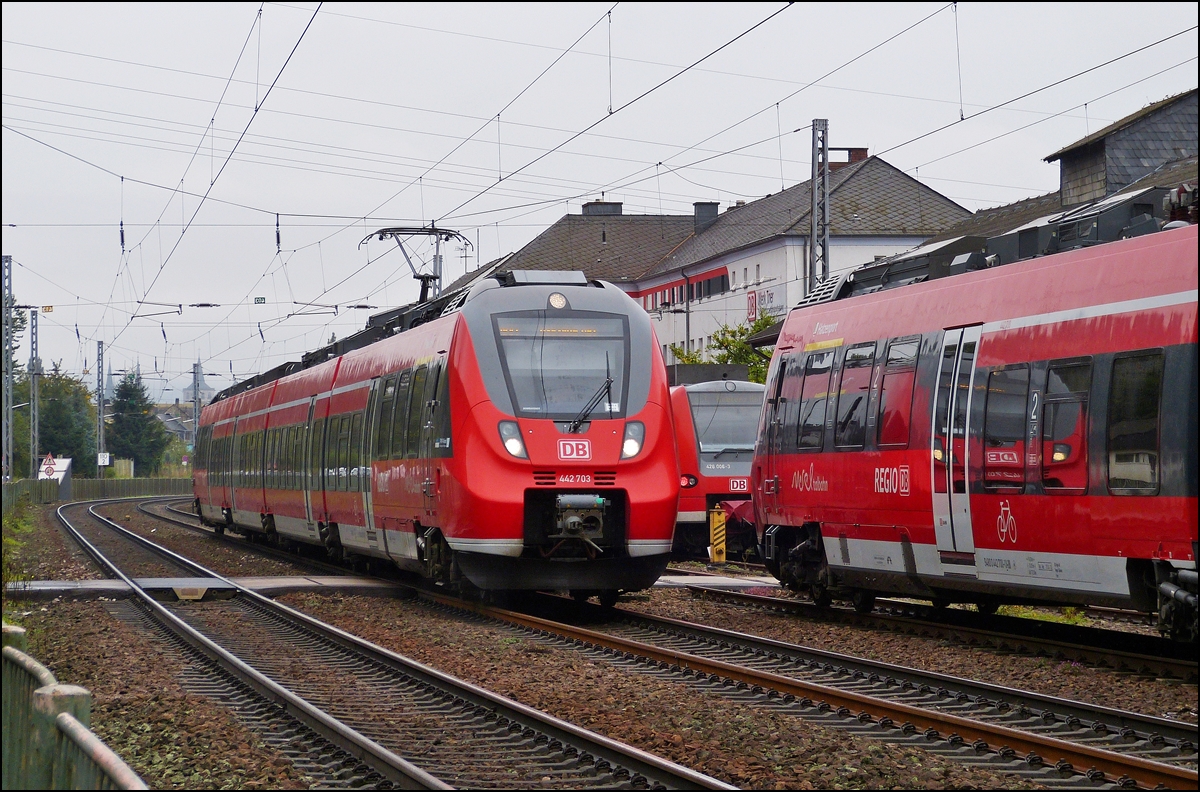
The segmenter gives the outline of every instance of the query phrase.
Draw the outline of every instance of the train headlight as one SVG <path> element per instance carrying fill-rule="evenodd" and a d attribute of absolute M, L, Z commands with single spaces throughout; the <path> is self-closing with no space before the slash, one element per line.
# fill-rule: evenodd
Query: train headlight
<path fill-rule="evenodd" d="M 624 437 L 622 448 L 621 459 L 627 459 L 635 457 L 640 451 L 644 442 L 645 430 L 644 426 L 641 422 L 631 421 L 626 424 Z"/>
<path fill-rule="evenodd" d="M 683 474 L 680 479 L 680 486 L 683 488 L 692 488 L 698 485 L 698 480 L 696 476 L 688 474 Z"/>
<path fill-rule="evenodd" d="M 505 449 L 513 456 L 517 458 L 524 459 L 528 458 L 527 453 L 522 440 L 519 427 L 517 423 L 513 421 L 501 421 L 498 426 L 500 436 Z"/>
<path fill-rule="evenodd" d="M 1055 462 L 1063 462 L 1068 458 L 1071 452 L 1071 445 L 1058 443 L 1053 446 L 1052 460 Z"/>

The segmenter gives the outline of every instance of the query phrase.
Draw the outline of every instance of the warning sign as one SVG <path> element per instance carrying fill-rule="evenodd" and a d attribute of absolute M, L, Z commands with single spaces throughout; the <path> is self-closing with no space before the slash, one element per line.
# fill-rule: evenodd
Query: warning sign
<path fill-rule="evenodd" d="M 54 475 L 55 469 L 55 461 L 52 453 L 48 453 L 43 464 L 43 473 L 48 478 Z"/>

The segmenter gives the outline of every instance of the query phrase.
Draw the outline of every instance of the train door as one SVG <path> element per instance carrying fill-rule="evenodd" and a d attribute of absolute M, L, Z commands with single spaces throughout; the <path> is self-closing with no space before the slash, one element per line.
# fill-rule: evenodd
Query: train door
<path fill-rule="evenodd" d="M 425 518 L 433 525 L 437 525 L 437 490 L 440 483 L 440 473 L 435 453 L 434 411 L 439 378 L 442 373 L 441 361 L 436 361 L 427 366 L 423 396 L 415 392 L 412 397 L 414 404 L 412 409 L 417 410 L 416 400 L 421 397 L 420 408 L 420 442 L 417 462 L 419 466 Z"/>
<path fill-rule="evenodd" d="M 328 398 L 313 397 L 310 403 L 310 416 L 308 446 L 308 480 L 307 497 L 309 505 L 309 527 L 315 530 L 317 522 L 326 521 L 328 512 L 325 495 L 325 442 L 326 418 L 330 403 Z"/>
<path fill-rule="evenodd" d="M 774 363 L 775 369 L 770 378 L 764 406 L 763 451 L 765 458 L 764 468 L 759 474 L 760 488 L 759 494 L 764 515 L 776 515 L 778 507 L 779 471 L 779 458 L 785 411 L 785 403 L 780 399 L 787 366 L 787 357 L 782 353 L 777 353 Z"/>
<path fill-rule="evenodd" d="M 236 514 L 238 506 L 237 501 L 238 488 L 242 486 L 242 471 L 244 466 L 242 464 L 241 447 L 243 439 L 238 431 L 240 420 L 235 418 L 230 439 L 230 461 L 231 465 L 230 476 L 229 498 L 231 514 Z"/>
<path fill-rule="evenodd" d="M 943 339 L 936 390 L 931 450 L 933 509 L 936 540 L 943 564 L 955 565 L 948 571 L 974 575 L 974 546 L 971 520 L 968 482 L 971 399 L 977 347 L 981 333 L 981 326 L 977 326 L 946 330 Z"/>
<path fill-rule="evenodd" d="M 302 457 L 304 461 L 302 468 L 304 472 L 302 483 L 305 511 L 305 520 L 310 529 L 315 528 L 314 509 L 314 482 L 313 472 L 314 468 L 311 447 L 313 435 L 313 420 L 315 409 L 316 396 L 310 398 L 308 416 L 305 426 L 305 440 L 302 446 Z"/>

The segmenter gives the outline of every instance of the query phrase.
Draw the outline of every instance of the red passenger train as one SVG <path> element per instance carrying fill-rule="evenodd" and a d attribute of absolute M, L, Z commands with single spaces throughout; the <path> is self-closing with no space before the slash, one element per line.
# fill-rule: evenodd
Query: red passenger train
<path fill-rule="evenodd" d="M 718 380 L 671 387 L 671 397 L 680 462 L 681 488 L 673 554 L 681 558 L 707 558 L 710 539 L 709 512 L 724 504 L 731 506 L 743 503 L 748 510 L 751 496 L 749 482 L 757 423 L 762 407 L 764 388 L 762 384 L 741 380 Z M 740 554 L 756 550 L 752 524 L 736 520 L 727 520 L 726 542 L 729 554 Z M 745 526 L 740 532 L 734 525 Z"/>
<path fill-rule="evenodd" d="M 767 566 L 787 587 L 809 589 L 817 601 L 828 601 L 832 589 L 849 595 L 860 609 L 869 610 L 877 593 L 891 593 L 943 602 L 975 602 L 984 612 L 1008 602 L 1110 605 L 1159 613 L 1160 630 L 1184 641 L 1196 638 L 1197 468 L 1197 229 L 1194 225 L 996 266 L 984 266 L 981 253 L 974 271 L 793 309 L 784 323 L 771 364 L 752 473 L 758 537 Z"/>
<path fill-rule="evenodd" d="M 662 356 L 647 314 L 619 289 L 572 272 L 513 271 L 485 279 L 414 326 L 404 326 L 356 349 L 306 356 L 307 368 L 295 363 L 217 397 L 202 413 L 194 481 L 197 512 L 209 523 L 282 541 L 324 545 L 332 556 L 382 559 L 446 585 L 465 579 L 481 590 L 562 589 L 612 600 L 618 591 L 650 587 L 667 566 L 680 484 Z"/>

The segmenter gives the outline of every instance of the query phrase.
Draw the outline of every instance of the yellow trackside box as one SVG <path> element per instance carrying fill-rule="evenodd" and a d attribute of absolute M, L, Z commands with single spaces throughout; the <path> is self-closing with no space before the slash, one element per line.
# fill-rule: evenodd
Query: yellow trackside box
<path fill-rule="evenodd" d="M 708 511 L 710 534 L 710 562 L 724 564 L 726 560 L 726 516 L 723 509 L 718 509 Z"/>

